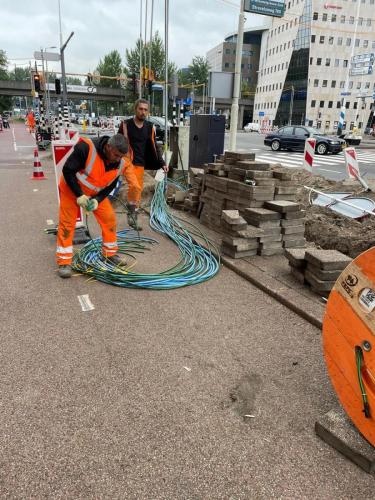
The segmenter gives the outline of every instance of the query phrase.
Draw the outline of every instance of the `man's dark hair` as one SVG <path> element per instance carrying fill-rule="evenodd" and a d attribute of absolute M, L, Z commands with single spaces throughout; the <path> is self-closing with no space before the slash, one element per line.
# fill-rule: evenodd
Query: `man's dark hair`
<path fill-rule="evenodd" d="M 108 144 L 112 147 L 117 150 L 121 153 L 126 154 L 128 151 L 128 142 L 124 135 L 120 134 L 116 134 L 109 138 L 107 145 Z"/>
<path fill-rule="evenodd" d="M 134 104 L 134 110 L 136 110 L 140 104 L 145 104 L 149 107 L 150 105 L 148 100 L 141 98 L 140 98 L 136 100 Z"/>

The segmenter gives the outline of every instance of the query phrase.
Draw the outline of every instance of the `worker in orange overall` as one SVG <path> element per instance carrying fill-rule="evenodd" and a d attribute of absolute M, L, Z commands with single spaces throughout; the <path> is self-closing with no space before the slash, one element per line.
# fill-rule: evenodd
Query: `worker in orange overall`
<path fill-rule="evenodd" d="M 133 184 L 131 180 L 127 179 L 129 185 L 128 190 L 128 224 L 136 230 L 142 229 L 138 222 L 138 211 L 140 203 L 144 180 L 144 170 L 157 170 L 161 168 L 168 173 L 168 167 L 165 163 L 155 138 L 155 128 L 151 122 L 147 121 L 147 117 L 149 113 L 149 102 L 144 99 L 139 99 L 135 102 L 134 109 L 135 113 L 134 117 L 121 122 L 118 133 L 123 135 L 127 138 L 129 145 L 129 155 L 133 165 L 133 170 L 139 185 Z M 140 186 L 141 190 L 139 193 L 138 186 Z"/>
<path fill-rule="evenodd" d="M 72 274 L 71 264 L 73 256 L 73 239 L 78 207 L 93 213 L 102 230 L 102 255 L 115 265 L 122 266 L 126 264 L 117 253 L 118 249 L 116 233 L 116 217 L 108 196 L 115 187 L 119 176 L 125 174 L 126 170 L 133 168 L 130 161 L 126 156 L 128 149 L 128 144 L 126 139 L 123 135 L 117 134 L 110 138 L 106 136 L 95 139 L 81 138 L 68 158 L 63 168 L 62 175 L 59 182 L 60 204 L 56 254 L 59 276 L 63 278 L 69 278 Z"/>
<path fill-rule="evenodd" d="M 27 115 L 27 122 L 30 134 L 31 133 L 35 131 L 35 118 L 34 113 L 30 110 L 28 114 Z"/>

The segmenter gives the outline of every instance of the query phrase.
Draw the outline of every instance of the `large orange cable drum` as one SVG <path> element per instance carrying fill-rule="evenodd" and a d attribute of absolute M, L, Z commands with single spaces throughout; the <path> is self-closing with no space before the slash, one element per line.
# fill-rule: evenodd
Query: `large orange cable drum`
<path fill-rule="evenodd" d="M 332 383 L 345 410 L 357 428 L 370 443 L 375 447 L 375 247 L 366 251 L 353 260 L 342 273 L 338 279 L 329 297 L 323 324 L 323 345 L 325 360 Z"/>

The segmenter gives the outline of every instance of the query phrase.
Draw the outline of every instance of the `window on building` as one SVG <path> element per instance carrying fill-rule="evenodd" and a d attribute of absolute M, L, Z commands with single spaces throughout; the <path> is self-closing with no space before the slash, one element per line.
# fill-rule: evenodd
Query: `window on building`
<path fill-rule="evenodd" d="M 353 105 L 353 109 L 357 109 L 358 107 L 358 102 L 354 102 Z"/>
<path fill-rule="evenodd" d="M 340 60 L 339 59 L 335 59 L 335 65 L 334 63 L 335 67 L 339 67 Z"/>
<path fill-rule="evenodd" d="M 354 17 L 352 16 L 350 16 L 349 20 L 349 24 L 354 24 Z"/>
<path fill-rule="evenodd" d="M 314 12 L 313 15 L 313 20 L 318 20 L 318 12 Z"/>
<path fill-rule="evenodd" d="M 343 39 L 342 37 L 338 37 L 337 42 L 337 43 L 340 47 L 343 43 Z"/>
<path fill-rule="evenodd" d="M 359 47 L 360 43 L 360 39 L 355 39 L 355 47 Z"/>
<path fill-rule="evenodd" d="M 316 64 L 320 66 L 322 62 L 322 58 L 317 58 L 317 63 Z"/>
<path fill-rule="evenodd" d="M 361 89 L 361 84 L 362 86 L 361 82 L 357 82 L 357 87 L 355 88 L 360 89 Z"/>
<path fill-rule="evenodd" d="M 325 65 L 326 66 L 330 66 L 331 60 L 330 58 L 326 58 Z"/>
<path fill-rule="evenodd" d="M 225 52 L 228 56 L 229 55 L 231 51 L 229 50 L 231 49 L 226 49 Z"/>
<path fill-rule="evenodd" d="M 363 25 L 363 19 L 364 18 L 360 17 L 358 19 L 358 25 L 361 26 Z"/>
<path fill-rule="evenodd" d="M 316 37 L 316 35 L 311 35 L 311 43 L 315 43 Z M 288 44 L 288 49 L 290 45 L 290 41 Z"/>
<path fill-rule="evenodd" d="M 370 87 L 370 82 L 366 82 L 365 85 L 365 89 L 369 89 Z"/>
<path fill-rule="evenodd" d="M 366 22 L 366 24 L 368 27 L 372 25 L 372 21 L 369 17 Z"/>
<path fill-rule="evenodd" d="M 225 68 L 229 68 L 229 64 L 227 61 L 225 64 Z"/>
<path fill-rule="evenodd" d="M 331 88 L 336 88 L 336 82 L 337 81 L 333 80 L 331 82 Z"/>
<path fill-rule="evenodd" d="M 336 22 L 337 19 L 337 15 L 336 14 L 332 14 L 331 18 L 331 22 Z"/>
<path fill-rule="evenodd" d="M 311 102 L 311 106 L 313 109 L 316 105 L 316 100 L 312 100 Z"/>
<path fill-rule="evenodd" d="M 327 80 L 323 80 L 322 85 L 323 89 L 324 87 L 328 87 L 327 86 L 328 81 Z"/>
<path fill-rule="evenodd" d="M 319 104 L 319 106 L 320 108 L 324 108 L 325 101 L 323 100 L 321 100 Z"/>
<path fill-rule="evenodd" d="M 314 79 L 314 87 L 318 87 L 319 85 L 319 79 Z"/>
<path fill-rule="evenodd" d="M 375 41 L 372 41 L 372 47 L 374 50 L 375 46 Z M 375 1 L 375 0 L 374 0 L 374 1 Z"/>
<path fill-rule="evenodd" d="M 345 81 L 340 81 L 340 87 L 341 89 L 345 87 Z"/>
<path fill-rule="evenodd" d="M 332 45 L 333 45 L 334 41 L 334 37 L 332 36 L 330 36 L 328 40 L 329 40 L 329 44 Z"/>
<path fill-rule="evenodd" d="M 332 108 L 333 106 L 333 101 L 328 101 L 328 108 Z"/>
<path fill-rule="evenodd" d="M 363 46 L 364 48 L 368 48 L 368 40 L 364 40 L 363 42 Z"/>
<path fill-rule="evenodd" d="M 319 39 L 319 43 L 322 44 L 324 43 L 325 37 L 324 35 L 321 35 Z"/>
<path fill-rule="evenodd" d="M 346 19 L 346 16 L 345 15 L 341 15 L 340 17 L 340 21 L 341 23 L 345 23 Z"/>
<path fill-rule="evenodd" d="M 343 66 L 344 68 L 348 67 L 348 60 L 345 60 L 344 58 L 343 62 Z"/>
<path fill-rule="evenodd" d="M 353 81 L 350 81 L 348 87 L 350 89 L 354 88 L 353 87 Z"/>
<path fill-rule="evenodd" d="M 341 108 L 341 101 L 337 101 L 336 108 L 339 109 Z"/>
<path fill-rule="evenodd" d="M 349 110 L 350 104 L 350 102 L 346 102 L 345 106 L 347 110 L 348 108 Z"/>
<path fill-rule="evenodd" d="M 351 39 L 349 36 L 346 40 L 346 46 L 350 46 L 351 44 Z"/>
<path fill-rule="evenodd" d="M 322 16 L 322 21 L 327 21 L 328 17 L 328 14 L 327 13 L 323 13 Z"/>

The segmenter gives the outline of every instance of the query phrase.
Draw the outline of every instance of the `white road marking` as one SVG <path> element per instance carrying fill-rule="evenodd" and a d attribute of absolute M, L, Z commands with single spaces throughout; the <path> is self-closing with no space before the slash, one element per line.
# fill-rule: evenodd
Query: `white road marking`
<path fill-rule="evenodd" d="M 77 296 L 83 312 L 94 310 L 95 308 L 90 299 L 88 294 L 84 294 L 86 295 L 81 295 Z"/>
<path fill-rule="evenodd" d="M 33 192 L 38 192 L 38 189 L 33 189 Z"/>
<path fill-rule="evenodd" d="M 343 172 L 339 171 L 326 169 L 320 168 L 318 166 L 317 170 L 324 171 L 324 172 L 339 173 L 341 174 Z"/>
<path fill-rule="evenodd" d="M 55 222 L 51 219 L 47 219 L 46 221 L 47 225 L 53 225 L 54 223 Z"/>
<path fill-rule="evenodd" d="M 14 151 L 17 152 L 17 146 L 16 141 L 14 128 L 12 128 L 13 141 Z"/>

